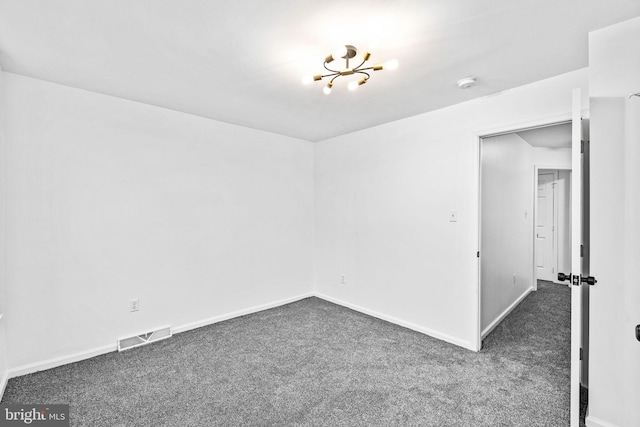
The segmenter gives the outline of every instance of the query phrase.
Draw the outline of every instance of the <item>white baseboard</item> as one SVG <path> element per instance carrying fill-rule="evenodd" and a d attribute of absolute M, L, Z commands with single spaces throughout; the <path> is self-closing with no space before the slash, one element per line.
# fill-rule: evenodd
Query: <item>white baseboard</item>
<path fill-rule="evenodd" d="M 528 289 L 519 297 L 505 310 L 493 321 L 482 331 L 481 335 L 481 339 L 484 339 L 501 321 L 509 315 L 511 311 L 517 307 L 533 290 L 533 287 Z"/>
<path fill-rule="evenodd" d="M 354 310 L 389 322 L 430 336 L 470 350 L 475 351 L 470 342 L 462 340 L 456 337 L 431 329 L 391 316 L 350 303 L 321 293 L 316 292 L 315 296 L 325 300 Z"/>
<path fill-rule="evenodd" d="M 9 379 L 9 371 L 5 371 L 0 382 L 0 401 L 1 401 L 4 395 L 5 390 Z"/>
<path fill-rule="evenodd" d="M 586 419 L 585 420 L 585 425 L 588 427 L 619 427 L 615 424 L 613 424 L 597 418 L 592 416 L 587 415 Z"/>
<path fill-rule="evenodd" d="M 94 357 L 117 350 L 117 346 L 115 342 L 113 344 L 100 347 L 85 351 L 50 359 L 16 367 L 9 370 L 9 378 L 12 378 L 37 372 L 76 362 Z"/>
<path fill-rule="evenodd" d="M 82 352 L 50 359 L 25 365 L 10 369 L 6 375 L 5 384 L 8 379 L 68 364 L 87 359 L 118 350 L 115 338 L 114 343 Z M 210 318 L 176 327 L 172 329 L 175 334 L 183 332 L 245 315 L 254 313 L 287 304 L 306 298 L 313 296 L 313 293 L 309 292 L 304 294 L 257 306 Z"/>
<path fill-rule="evenodd" d="M 179 333 L 221 322 L 227 320 L 238 317 L 262 311 L 291 303 L 310 297 L 315 295 L 311 292 L 300 294 L 300 295 L 257 306 L 252 307 L 221 315 L 195 322 L 172 328 L 174 333 Z"/>

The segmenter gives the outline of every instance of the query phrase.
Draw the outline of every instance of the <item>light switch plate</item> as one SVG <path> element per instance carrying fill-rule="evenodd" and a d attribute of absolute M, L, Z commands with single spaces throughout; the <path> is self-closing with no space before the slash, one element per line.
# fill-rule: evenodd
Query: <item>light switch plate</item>
<path fill-rule="evenodd" d="M 449 221 L 452 222 L 457 222 L 457 216 L 458 218 L 457 211 L 457 210 L 453 209 L 455 210 L 450 210 L 449 215 Z"/>

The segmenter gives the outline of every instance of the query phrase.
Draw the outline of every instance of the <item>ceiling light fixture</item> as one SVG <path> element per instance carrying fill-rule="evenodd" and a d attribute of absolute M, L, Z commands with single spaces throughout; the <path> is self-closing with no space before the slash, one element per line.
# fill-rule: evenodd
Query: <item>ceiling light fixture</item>
<path fill-rule="evenodd" d="M 371 56 L 371 53 L 367 51 L 362 55 L 361 62 L 356 67 L 350 67 L 350 62 L 357 61 L 356 57 L 358 53 L 357 49 L 351 45 L 345 45 L 326 57 L 323 66 L 330 73 L 326 74 L 318 74 L 311 76 L 305 76 L 302 80 L 303 84 L 307 85 L 315 81 L 319 81 L 325 78 L 329 78 L 327 85 L 323 88 L 323 92 L 329 96 L 334 85 L 334 81 L 339 77 L 354 75 L 362 75 L 360 79 L 350 81 L 347 86 L 349 90 L 353 91 L 368 81 L 370 77 L 369 71 L 378 71 L 384 69 L 392 70 L 398 68 L 398 61 L 394 59 L 383 64 L 375 64 L 371 66 L 365 67 Z M 345 68 L 340 68 L 334 65 L 328 66 L 335 60 L 344 59 Z M 339 68 L 335 69 L 330 67 Z"/>

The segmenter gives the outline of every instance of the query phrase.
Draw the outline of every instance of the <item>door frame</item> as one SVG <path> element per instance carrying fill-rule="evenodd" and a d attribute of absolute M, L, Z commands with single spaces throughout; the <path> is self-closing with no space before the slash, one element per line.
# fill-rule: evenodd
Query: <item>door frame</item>
<path fill-rule="evenodd" d="M 536 228 L 538 212 L 538 189 L 537 182 L 540 170 L 548 170 L 555 171 L 555 181 L 557 184 L 558 176 L 558 171 L 563 170 L 571 171 L 573 167 L 569 164 L 558 165 L 534 164 L 534 202 L 533 219 L 534 253 L 533 278 L 534 276 L 533 285 L 534 292 L 537 290 L 537 260 L 535 248 L 536 242 Z M 558 196 L 557 189 L 554 185 L 553 194 L 554 192 L 554 216 L 553 220 L 554 226 L 554 241 L 553 246 L 555 273 L 557 278 L 558 268 L 558 213 L 557 198 Z M 553 283 L 559 283 L 556 278 Z"/>
<path fill-rule="evenodd" d="M 475 312 L 472 337 L 476 337 L 471 343 L 471 348 L 475 351 L 481 351 L 482 342 L 481 306 L 482 296 L 480 250 L 482 238 L 481 221 L 482 206 L 481 205 L 481 189 L 482 157 L 481 153 L 482 139 L 502 135 L 533 129 L 571 123 L 572 119 L 572 112 L 569 111 L 565 113 L 540 119 L 503 125 L 479 130 L 473 132 L 472 143 L 474 144 L 475 188 L 475 200 L 472 206 L 477 210 L 471 214 L 474 219 L 474 233 L 477 237 L 476 246 L 477 254 L 480 254 L 476 258 L 477 267 L 476 274 L 476 303 L 473 308 Z M 534 220 L 533 232 L 535 232 L 535 222 Z M 536 277 L 534 269 L 532 277 Z M 533 183 L 538 183 L 536 178 Z M 533 266 L 535 270 L 535 262 Z"/>

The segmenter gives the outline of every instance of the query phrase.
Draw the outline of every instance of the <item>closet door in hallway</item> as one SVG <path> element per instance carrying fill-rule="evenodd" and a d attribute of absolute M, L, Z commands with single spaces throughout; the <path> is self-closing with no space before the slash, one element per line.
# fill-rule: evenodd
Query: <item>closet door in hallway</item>
<path fill-rule="evenodd" d="M 536 229 L 535 248 L 536 271 L 537 279 L 541 280 L 554 281 L 555 267 L 555 255 L 554 251 L 555 231 L 555 217 L 554 213 L 555 199 L 555 188 L 557 177 L 557 172 L 553 171 L 547 172 L 540 172 L 538 176 L 537 193 Z"/>

